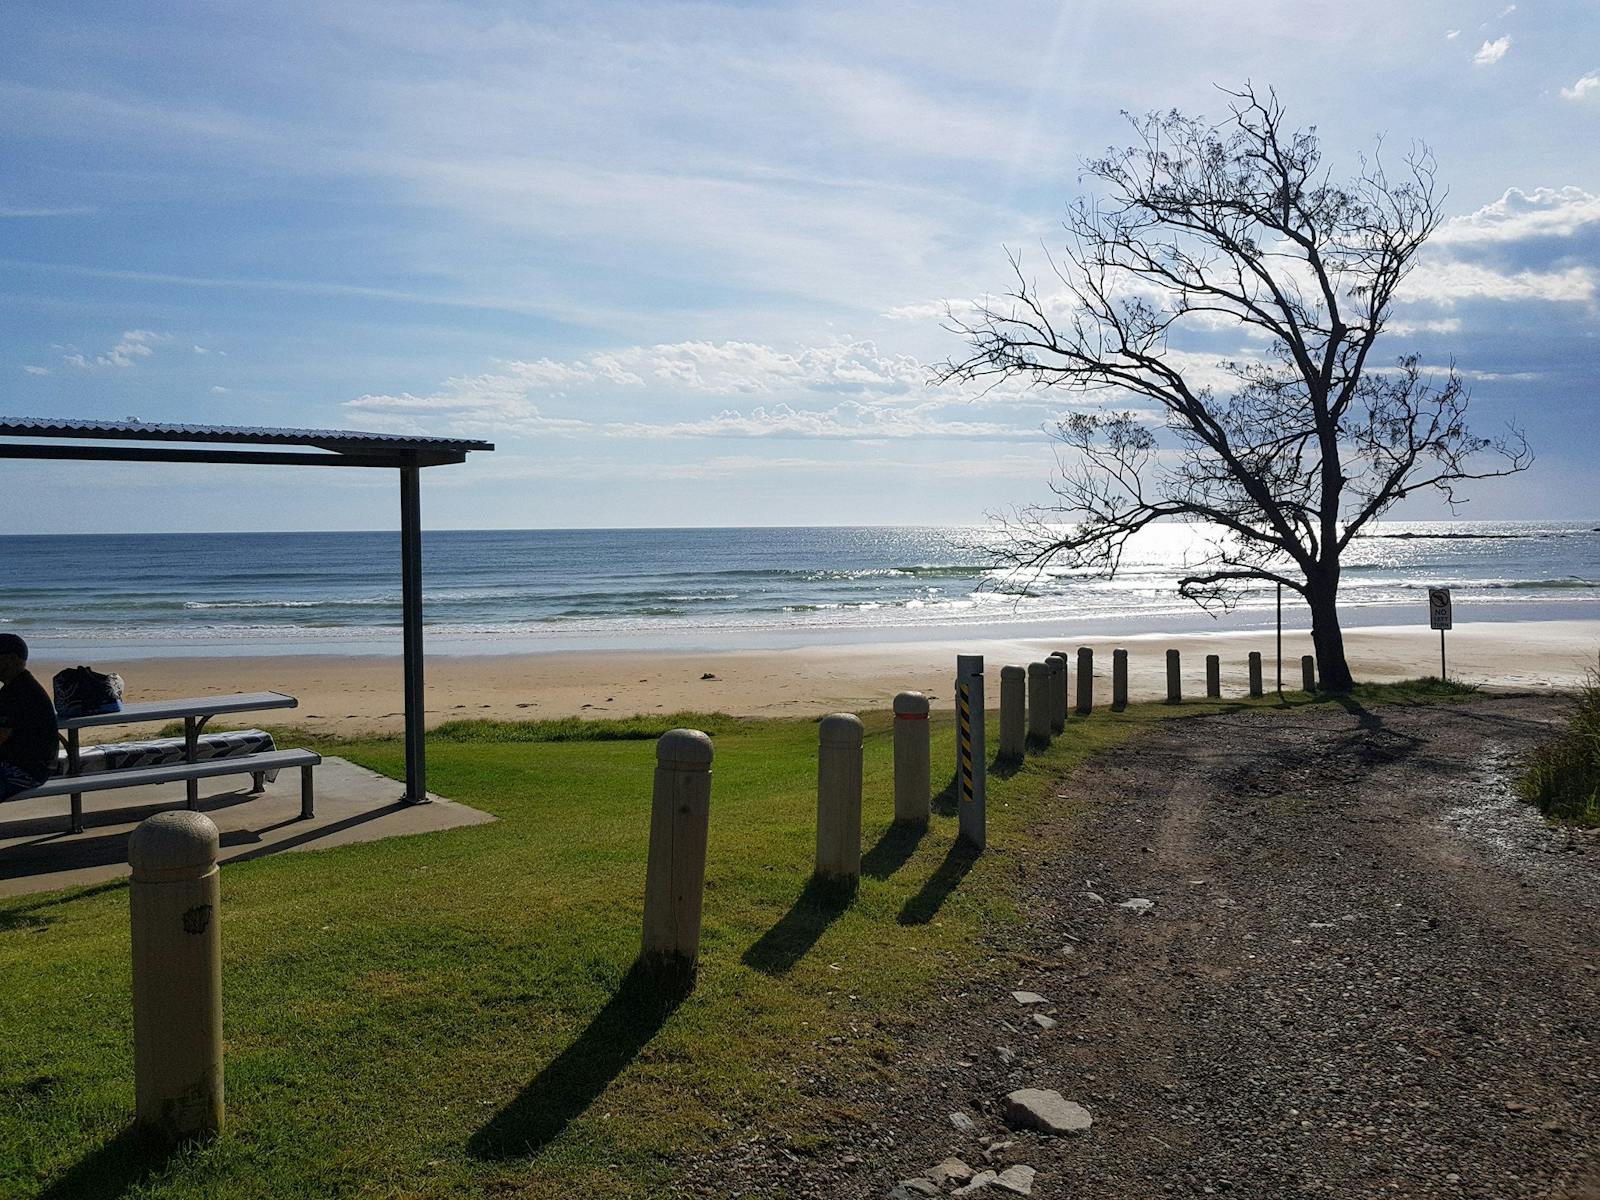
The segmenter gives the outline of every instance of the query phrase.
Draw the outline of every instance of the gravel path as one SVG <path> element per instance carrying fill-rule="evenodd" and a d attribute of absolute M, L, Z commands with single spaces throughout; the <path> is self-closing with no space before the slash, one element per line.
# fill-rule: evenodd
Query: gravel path
<path fill-rule="evenodd" d="M 775 1147 L 749 1144 L 699 1177 L 718 1192 L 879 1198 L 953 1154 L 974 1168 L 1034 1167 L 1034 1197 L 1568 1197 L 1600 1200 L 1600 839 L 1556 831 L 1506 794 L 1510 762 L 1560 718 L 1560 702 L 1534 697 L 1483 697 L 1455 705 L 1308 709 L 1176 719 L 1071 775 L 1064 787 L 1093 801 L 1083 816 L 1046 827 L 1031 847 L 1012 851 L 1034 914 L 1010 985 L 952 997 L 909 1044 L 889 1090 L 819 1079 L 815 1088 L 861 1113 L 817 1161 L 797 1161 Z M 1029 1086 L 1056 1090 L 1094 1115 L 1092 1131 L 1068 1138 L 1011 1132 L 1002 1119 L 1003 1096 Z M 1045 1004 L 1020 1004 L 1010 987 L 1044 996 Z M 1119 905 L 1135 897 L 1155 902 L 1144 914 Z"/>

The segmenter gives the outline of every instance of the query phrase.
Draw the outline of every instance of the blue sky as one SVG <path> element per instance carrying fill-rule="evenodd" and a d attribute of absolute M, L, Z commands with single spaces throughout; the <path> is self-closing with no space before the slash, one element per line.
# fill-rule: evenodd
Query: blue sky
<path fill-rule="evenodd" d="M 1341 167 L 1382 134 L 1393 147 L 1423 138 L 1438 156 L 1450 216 L 1401 307 L 1389 345 L 1468 372 L 1479 426 L 1521 421 L 1540 459 L 1528 475 L 1475 489 L 1470 516 L 1600 518 L 1595 381 L 1600 378 L 1600 10 L 1590 0 L 1521 4 L 1122 0 L 1114 4 L 272 4 L 11 5 L 0 52 L 0 413 L 370 428 L 490 436 L 500 452 L 428 477 L 427 523 L 447 527 L 949 522 L 1042 496 L 1054 456 L 1041 428 L 1064 400 L 1009 391 L 982 398 L 927 386 L 928 365 L 962 349 L 940 326 L 940 305 L 1006 285 L 1005 248 L 1050 245 L 1083 158 L 1127 137 L 1118 110 L 1223 111 L 1213 84 L 1271 83 Z M 390 527 L 393 481 L 346 473 L 143 467 L 86 468 L 5 464 L 0 515 L 8 531 Z M 1206 352 L 1238 353 L 1241 342 L 1223 332 Z"/>

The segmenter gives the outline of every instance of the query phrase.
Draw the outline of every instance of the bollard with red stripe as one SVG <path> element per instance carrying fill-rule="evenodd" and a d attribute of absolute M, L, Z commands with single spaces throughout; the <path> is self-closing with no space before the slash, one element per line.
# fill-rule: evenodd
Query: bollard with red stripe
<path fill-rule="evenodd" d="M 895 821 L 911 825 L 926 825 L 930 819 L 931 797 L 931 779 L 929 703 L 925 695 L 914 690 L 897 694 L 894 699 L 894 765 Z"/>

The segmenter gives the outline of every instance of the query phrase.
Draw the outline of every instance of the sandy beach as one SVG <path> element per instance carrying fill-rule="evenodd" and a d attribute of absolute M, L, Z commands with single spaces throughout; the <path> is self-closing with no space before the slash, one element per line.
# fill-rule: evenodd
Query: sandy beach
<path fill-rule="evenodd" d="M 564 652 L 494 656 L 430 656 L 427 665 L 428 723 L 474 717 L 525 719 L 574 715 L 604 717 L 684 710 L 717 711 L 743 716 L 808 716 L 831 711 L 887 707 L 895 691 L 915 689 L 947 702 L 956 653 L 984 653 L 994 702 L 1001 666 L 1031 662 L 1057 649 L 1095 648 L 1099 696 L 1108 694 L 1111 651 L 1117 645 L 1130 651 L 1130 692 L 1135 699 L 1164 696 L 1164 651 L 1175 647 L 1182 653 L 1185 694 L 1203 694 L 1204 655 L 1222 655 L 1224 695 L 1244 693 L 1246 654 L 1255 649 L 1263 653 L 1269 690 L 1274 684 L 1275 639 L 1270 631 L 1217 634 L 1158 634 L 1118 638 L 1010 639 L 978 632 L 960 641 L 901 642 L 875 646 L 717 652 Z M 93 665 L 125 675 L 129 701 L 241 691 L 278 690 L 297 696 L 300 708 L 270 721 L 341 735 L 396 731 L 402 725 L 399 657 L 314 656 L 104 660 Z M 1600 621 L 1487 622 L 1459 627 L 1447 636 L 1450 677 L 1485 686 L 1543 690 L 1571 687 L 1594 665 L 1600 645 Z M 1347 650 L 1357 679 L 1380 682 L 1438 673 L 1439 636 L 1418 625 L 1347 630 Z M 1298 688 L 1300 655 L 1311 651 L 1307 634 L 1285 632 L 1284 686 Z M 39 659 L 34 670 L 44 680 L 65 664 Z"/>

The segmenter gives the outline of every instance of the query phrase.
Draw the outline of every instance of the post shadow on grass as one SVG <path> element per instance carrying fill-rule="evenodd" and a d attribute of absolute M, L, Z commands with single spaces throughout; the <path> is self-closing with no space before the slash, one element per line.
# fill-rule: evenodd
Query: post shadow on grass
<path fill-rule="evenodd" d="M 52 908 L 112 891 L 127 890 L 129 882 L 125 877 L 102 884 L 85 887 L 65 893 L 31 901 L 0 913 L 0 931 L 18 928 L 35 928 L 52 924 L 56 918 L 46 915 L 39 915 L 41 910 Z"/>
<path fill-rule="evenodd" d="M 688 994 L 687 987 L 664 987 L 657 975 L 635 963 L 608 1002 L 572 1044 L 542 1069 L 522 1091 L 469 1139 L 468 1152 L 483 1161 L 532 1157 L 567 1129 L 641 1052 Z"/>
<path fill-rule="evenodd" d="M 924 822 L 893 822 L 874 845 L 862 856 L 861 867 L 863 874 L 874 879 L 886 879 L 907 862 L 927 833 L 928 825 Z"/>
<path fill-rule="evenodd" d="M 958 837 L 952 844 L 945 858 L 919 891 L 905 903 L 897 919 L 901 925 L 927 924 L 933 919 L 945 901 L 970 871 L 983 852 L 963 838 Z"/>
<path fill-rule="evenodd" d="M 826 930 L 850 906 L 855 894 L 855 888 L 814 875 L 808 881 L 791 909 L 744 952 L 741 959 L 747 967 L 774 976 L 785 974 L 807 953 Z"/>
<path fill-rule="evenodd" d="M 161 1171 L 183 1143 L 177 1143 L 131 1123 L 115 1137 L 85 1156 L 38 1194 L 37 1200 L 117 1200 Z"/>
<path fill-rule="evenodd" d="M 953 769 L 949 781 L 943 789 L 931 797 L 930 806 L 932 812 L 945 817 L 957 815 L 959 810 L 959 775 Z"/>
<path fill-rule="evenodd" d="M 988 774 L 993 777 L 1001 779 L 1009 779 L 1020 771 L 1024 765 L 1025 759 L 1024 755 L 1007 756 L 996 753 L 988 767 Z"/>

